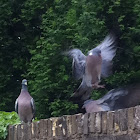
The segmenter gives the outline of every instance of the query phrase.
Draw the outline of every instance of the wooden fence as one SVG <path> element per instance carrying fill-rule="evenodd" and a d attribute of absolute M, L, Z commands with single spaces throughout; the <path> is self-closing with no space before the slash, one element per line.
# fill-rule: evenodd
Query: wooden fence
<path fill-rule="evenodd" d="M 68 115 L 60 117 L 45 119 L 43 119 L 37 122 L 33 122 L 33 123 L 29 125 L 27 124 L 21 125 L 9 126 L 8 131 L 8 135 L 7 140 L 140 140 L 140 106 L 135 106 L 137 107 L 120 110 L 106 112 L 90 113 L 84 114 Z"/>

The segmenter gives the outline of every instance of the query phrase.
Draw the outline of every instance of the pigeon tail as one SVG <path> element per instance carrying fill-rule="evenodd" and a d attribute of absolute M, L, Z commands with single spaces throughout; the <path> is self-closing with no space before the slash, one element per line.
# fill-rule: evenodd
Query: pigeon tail
<path fill-rule="evenodd" d="M 92 92 L 92 87 L 89 87 L 82 81 L 81 85 L 79 87 L 72 96 L 72 98 L 80 98 L 80 100 L 84 101 L 90 98 L 91 90 Z"/>

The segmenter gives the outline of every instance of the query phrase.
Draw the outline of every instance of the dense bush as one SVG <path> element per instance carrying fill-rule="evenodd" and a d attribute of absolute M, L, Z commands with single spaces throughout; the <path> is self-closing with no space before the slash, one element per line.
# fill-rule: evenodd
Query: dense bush
<path fill-rule="evenodd" d="M 8 125 L 10 125 L 19 124 L 20 122 L 16 112 L 8 112 L 0 111 L 0 140 L 4 140 L 6 138 L 7 134 L 8 130 L 7 132 Z"/>
<path fill-rule="evenodd" d="M 80 2 L 76 0 L 60 0 L 48 1 L 34 0 L 18 1 L 20 0 L 9 1 L 1 0 L 0 4 L 2 8 L 0 12 L 1 23 L 0 30 L 0 72 L 1 76 L 0 81 L 0 110 L 10 111 L 14 110 L 14 103 L 20 92 L 20 83 L 22 78 L 26 77 L 29 81 L 29 91 L 35 100 L 37 108 L 37 112 L 36 116 L 39 118 L 44 118 L 52 116 L 59 116 L 65 114 L 73 114 L 79 112 L 77 104 L 70 101 L 70 97 L 81 81 L 76 82 L 73 78 L 71 72 L 71 60 L 61 54 L 62 52 L 71 48 L 79 48 L 85 53 L 100 43 L 111 29 L 115 30 L 119 36 L 117 54 L 114 60 L 114 74 L 108 78 L 102 81 L 106 86 L 106 90 L 98 90 L 93 92 L 92 98 L 97 99 L 111 89 L 126 84 L 134 82 L 139 82 L 140 76 L 140 43 L 139 39 L 140 33 L 140 28 L 139 24 L 140 20 L 140 2 L 137 0 L 134 1 L 130 0 L 108 0 L 104 1 L 82 0 Z"/>

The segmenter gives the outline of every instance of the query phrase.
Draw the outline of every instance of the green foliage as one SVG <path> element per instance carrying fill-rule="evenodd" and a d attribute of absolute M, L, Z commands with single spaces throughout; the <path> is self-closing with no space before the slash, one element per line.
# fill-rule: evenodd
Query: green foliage
<path fill-rule="evenodd" d="M 30 54 L 30 50 L 34 45 L 40 34 L 39 24 L 41 23 L 40 15 L 46 7 L 46 1 L 33 0 L 31 1 L 28 0 L 24 1 L 15 0 L 13 1 L 9 1 L 1 0 L 0 3 L 1 7 L 0 14 L 0 46 L 0 68 L 1 66 L 0 73 L 0 94 L 1 92 L 0 99 L 0 110 L 10 111 L 14 110 L 14 103 L 20 92 L 21 79 L 23 79 L 25 73 L 26 75 L 27 71 L 27 70 L 31 56 Z"/>
<path fill-rule="evenodd" d="M 7 129 L 9 125 L 19 124 L 20 122 L 20 121 L 16 112 L 8 112 L 0 111 L 0 140 L 2 140 L 6 139 L 7 133 L 8 132 Z"/>
<path fill-rule="evenodd" d="M 135 18 L 139 10 L 137 5 L 135 8 L 136 3 L 132 1 L 119 1 L 121 0 L 112 1 L 110 0 L 105 2 L 95 1 L 91 1 L 83 0 L 79 2 L 77 1 L 67 1 L 63 0 L 59 1 L 52 2 L 51 6 L 47 10 L 42 16 L 42 24 L 39 26 L 42 30 L 40 39 L 37 42 L 36 48 L 31 51 L 32 57 L 29 70 L 28 76 L 33 79 L 30 83 L 32 92 L 36 99 L 38 106 L 39 117 L 43 117 L 58 116 L 62 114 L 62 110 L 66 107 L 62 104 L 69 104 L 68 100 L 72 93 L 78 87 L 76 86 L 80 83 L 76 83 L 71 76 L 71 62 L 65 57 L 60 55 L 63 51 L 72 48 L 79 48 L 85 53 L 89 50 L 97 45 L 104 37 L 108 32 L 107 28 L 110 29 L 115 28 L 120 33 L 119 47 L 117 51 L 117 55 L 114 60 L 115 65 L 114 66 L 115 74 L 107 79 L 103 80 L 103 83 L 107 85 L 105 90 L 93 91 L 92 98 L 97 99 L 105 94 L 109 90 L 116 87 L 135 82 L 140 82 L 133 77 L 138 77 L 138 71 L 140 67 L 139 63 L 139 59 L 140 54 L 139 49 L 139 41 L 137 40 L 136 33 L 139 34 L 138 25 L 138 19 Z M 73 106 L 67 106 L 68 114 L 72 112 L 68 110 L 74 109 Z M 43 116 L 44 112 L 46 112 L 45 116 Z M 66 110 L 63 113 L 65 114 Z"/>
<path fill-rule="evenodd" d="M 120 35 L 120 39 L 118 41 L 118 45 L 117 54 L 114 60 L 114 74 L 106 79 L 102 79 L 102 83 L 106 85 L 106 89 L 97 90 L 93 91 L 92 96 L 93 99 L 97 99 L 101 97 L 111 89 L 128 84 L 139 82 L 140 76 L 140 43 L 139 39 L 140 33 L 140 2 L 137 0 L 134 1 L 130 0 L 125 1 L 123 0 L 111 0 L 101 1 L 83 0 L 79 1 L 75 0 L 68 0 L 40 1 L 42 0 L 9 1 L 1 0 L 0 4 L 2 8 L 0 11 L 1 24 L 0 29 L 0 76 L 0 106 L 1 110 L 10 111 L 14 110 L 14 103 L 20 92 L 20 82 L 25 76 L 29 81 L 29 91 L 35 100 L 37 111 L 36 115 L 38 119 L 54 116 L 59 116 L 65 114 L 71 114 L 78 113 L 77 105 L 70 101 L 70 97 L 79 85 L 80 81 L 77 82 L 73 79 L 71 71 L 71 60 L 61 54 L 64 51 L 73 48 L 80 48 L 84 54 L 85 53 L 100 43 L 108 32 L 113 28 Z"/>
<path fill-rule="evenodd" d="M 85 53 L 88 49 L 92 48 L 92 44 L 97 44 L 96 40 L 93 40 L 93 36 L 99 38 L 98 33 L 102 32 L 105 27 L 104 25 L 104 21 L 100 19 L 96 20 L 96 9 L 94 3 L 88 3 L 87 6 L 83 0 L 79 6 L 77 2 L 65 1 L 54 2 L 50 8 L 42 15 L 42 23 L 40 27 L 42 30 L 40 40 L 37 41 L 37 46 L 31 52 L 32 56 L 28 76 L 31 77 L 30 85 L 32 93 L 36 99 L 37 109 L 38 114 L 39 118 L 43 117 L 58 116 L 65 114 L 71 114 L 76 113 L 77 106 L 69 102 L 69 98 L 76 88 L 76 84 L 71 75 L 71 62 L 64 56 L 62 56 L 62 52 L 70 48 L 77 47 L 83 50 L 86 48 Z M 60 106 L 57 105 L 59 101 Z"/>
<path fill-rule="evenodd" d="M 63 101 L 59 99 L 55 100 L 53 100 L 55 101 L 51 103 L 49 109 L 53 111 L 52 112 L 51 115 L 54 116 L 60 116 L 69 114 L 71 111 L 71 115 L 72 113 L 73 115 L 78 107 L 78 105 L 76 104 L 71 103 L 73 102 L 69 102 L 65 100 Z"/>

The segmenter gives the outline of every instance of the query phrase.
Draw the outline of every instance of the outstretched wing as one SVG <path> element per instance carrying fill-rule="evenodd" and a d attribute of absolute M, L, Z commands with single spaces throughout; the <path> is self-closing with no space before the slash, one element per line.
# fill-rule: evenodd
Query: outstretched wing
<path fill-rule="evenodd" d="M 101 76 L 103 77 L 107 77 L 112 74 L 112 67 L 113 63 L 112 60 L 116 54 L 117 45 L 116 44 L 116 37 L 114 33 L 111 33 L 107 35 L 101 44 L 100 44 L 95 48 L 91 50 L 98 49 L 102 50 L 101 51 L 102 61 L 102 67 Z"/>
<path fill-rule="evenodd" d="M 121 88 L 113 89 L 109 91 L 106 95 L 101 98 L 97 100 L 98 104 L 105 104 L 105 103 L 109 105 L 107 106 L 109 106 L 111 110 L 120 109 L 123 107 L 123 109 L 125 105 L 124 105 L 126 101 L 125 100 L 126 97 L 126 100 L 129 93 L 128 91 L 129 89 L 127 86 L 126 88 L 124 87 Z"/>
<path fill-rule="evenodd" d="M 125 86 L 115 89 L 113 89 L 110 91 L 104 96 L 102 98 L 98 99 L 98 103 L 101 104 L 107 103 L 111 109 L 112 110 L 121 109 L 126 108 L 133 107 L 140 104 L 140 83 L 136 83 L 138 84 L 134 84 Z"/>
<path fill-rule="evenodd" d="M 35 103 L 33 97 L 31 100 L 31 105 L 33 116 L 34 119 L 35 117 L 35 109 L 36 111 L 35 107 Z"/>
<path fill-rule="evenodd" d="M 15 106 L 15 110 L 18 114 L 18 99 L 16 99 Z"/>
<path fill-rule="evenodd" d="M 72 72 L 74 77 L 78 80 L 82 78 L 85 71 L 85 62 L 86 56 L 80 51 L 82 50 L 77 49 L 73 49 L 71 50 L 66 53 L 64 53 L 72 57 L 73 58 L 72 67 Z"/>

